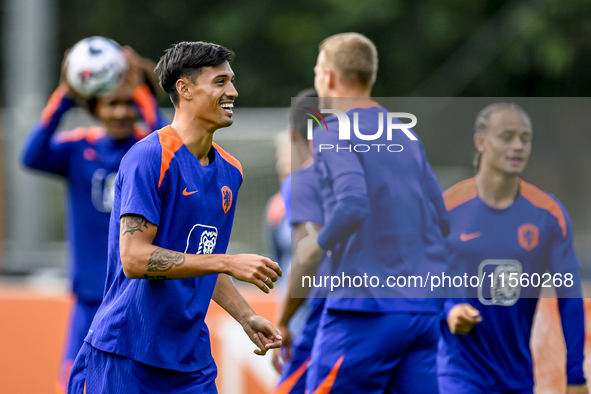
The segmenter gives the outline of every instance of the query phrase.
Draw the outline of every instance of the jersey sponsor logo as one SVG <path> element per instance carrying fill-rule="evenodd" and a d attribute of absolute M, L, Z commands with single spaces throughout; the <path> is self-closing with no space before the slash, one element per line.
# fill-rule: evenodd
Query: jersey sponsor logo
<path fill-rule="evenodd" d="M 460 240 L 463 242 L 469 241 L 471 240 L 479 237 L 483 235 L 482 234 L 481 232 L 476 232 L 468 234 L 467 234 L 464 232 L 463 231 L 460 235 Z"/>
<path fill-rule="evenodd" d="M 187 188 L 185 188 L 182 193 L 184 196 L 188 196 L 198 192 L 198 190 L 189 192 L 188 193 Z"/>
<path fill-rule="evenodd" d="M 479 277 L 491 280 L 488 284 L 482 283 L 478 290 L 478 298 L 483 305 L 513 306 L 519 300 L 521 291 L 521 284 L 519 280 L 523 271 L 522 265 L 518 260 L 495 259 L 488 259 L 481 262 L 479 266 Z"/>
<path fill-rule="evenodd" d="M 112 209 L 114 201 L 115 187 L 115 181 L 117 173 L 109 173 L 104 169 L 97 169 L 93 174 L 91 181 L 91 197 L 93 206 L 100 212 L 109 213 Z"/>
<path fill-rule="evenodd" d="M 192 227 L 187 238 L 186 248 L 184 253 L 199 254 L 213 254 L 217 241 L 218 231 L 216 227 L 201 224 L 197 224 Z"/>
<path fill-rule="evenodd" d="M 227 214 L 230 209 L 232 205 L 232 190 L 227 186 L 223 186 L 221 190 L 222 198 L 222 205 L 224 212 L 224 214 Z"/>
<path fill-rule="evenodd" d="M 526 250 L 529 251 L 533 250 L 539 243 L 539 231 L 538 227 L 533 224 L 527 223 L 518 227 L 518 237 L 519 245 Z"/>

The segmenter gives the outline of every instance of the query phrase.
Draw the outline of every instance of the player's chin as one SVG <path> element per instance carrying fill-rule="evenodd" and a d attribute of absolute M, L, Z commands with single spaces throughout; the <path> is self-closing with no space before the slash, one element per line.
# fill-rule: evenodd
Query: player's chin
<path fill-rule="evenodd" d="M 232 125 L 233 124 L 233 120 L 232 115 L 227 115 L 223 116 L 220 123 L 221 125 L 221 127 L 227 127 Z"/>

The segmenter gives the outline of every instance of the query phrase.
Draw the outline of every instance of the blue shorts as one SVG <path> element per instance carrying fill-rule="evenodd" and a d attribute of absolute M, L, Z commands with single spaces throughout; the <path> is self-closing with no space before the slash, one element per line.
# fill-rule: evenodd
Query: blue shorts
<path fill-rule="evenodd" d="M 311 307 L 310 314 L 304 325 L 302 332 L 293 343 L 292 348 L 292 359 L 285 365 L 276 388 L 273 390 L 273 394 L 305 394 L 305 385 L 308 367 L 313 344 L 315 339 L 320 320 L 324 307 L 325 299 L 309 299 L 308 302 Z"/>
<path fill-rule="evenodd" d="M 533 394 L 533 389 L 523 390 L 496 391 L 494 390 L 486 389 L 473 382 L 470 382 L 454 376 L 446 375 L 439 375 L 438 378 L 439 389 L 442 394 L 448 393 L 461 394 Z"/>
<path fill-rule="evenodd" d="M 70 319 L 69 330 L 62 359 L 58 373 L 58 392 L 65 393 L 67 389 L 70 372 L 75 359 L 79 351 L 83 344 L 93 319 L 101 303 L 90 303 L 77 300 L 73 305 Z"/>
<path fill-rule="evenodd" d="M 93 347 L 89 343 L 84 343 L 74 363 L 68 387 L 68 394 L 109 394 L 113 393 L 122 394 L 150 394 L 171 393 L 194 394 L 217 394 L 215 379 L 217 375 L 217 368 L 213 362 L 204 369 L 193 372 L 182 372 L 154 367 L 141 363 L 129 358 L 110 353 L 104 352 Z"/>
<path fill-rule="evenodd" d="M 326 393 L 336 394 L 340 393 L 375 394 L 392 393 L 437 394 L 436 357 L 440 314 L 404 313 L 390 313 L 382 314 L 325 310 L 322 316 L 317 336 L 313 347 L 306 385 L 309 394 Z"/>

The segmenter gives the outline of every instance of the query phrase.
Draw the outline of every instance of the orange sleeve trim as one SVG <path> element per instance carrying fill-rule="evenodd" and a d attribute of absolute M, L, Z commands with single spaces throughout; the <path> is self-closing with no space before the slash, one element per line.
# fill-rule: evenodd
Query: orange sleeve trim
<path fill-rule="evenodd" d="M 157 117 L 156 113 L 156 109 L 155 100 L 148 86 L 144 84 L 137 87 L 133 93 L 133 99 L 138 105 L 141 113 L 146 123 L 152 127 L 156 122 Z"/>
<path fill-rule="evenodd" d="M 337 361 L 333 367 L 331 371 L 320 385 L 316 388 L 312 394 L 329 394 L 335 382 L 338 371 L 344 359 L 344 355 L 342 355 Z"/>
<path fill-rule="evenodd" d="M 79 127 L 70 131 L 66 131 L 59 133 L 56 137 L 56 142 L 59 143 L 75 142 L 86 138 L 87 133 L 87 129 L 83 127 Z"/>
<path fill-rule="evenodd" d="M 93 143 L 97 141 L 99 139 L 106 135 L 106 129 L 102 127 L 100 127 L 94 126 L 96 127 L 91 127 L 86 130 L 86 134 L 85 138 L 89 143 Z"/>
<path fill-rule="evenodd" d="M 478 194 L 475 182 L 475 177 L 462 181 L 456 184 L 447 190 L 443 193 L 443 197 L 445 204 L 447 210 L 450 211 L 459 206 L 470 200 L 474 199 Z"/>
<path fill-rule="evenodd" d="M 308 367 L 310 362 L 310 358 L 309 358 L 289 376 L 277 387 L 273 390 L 272 394 L 290 394 L 293 388 L 300 379 L 306 371 Z"/>
<path fill-rule="evenodd" d="M 61 88 L 57 88 L 52 94 L 41 114 L 41 122 L 43 125 L 47 125 L 59 107 L 62 100 L 64 96 L 64 92 Z"/>
<path fill-rule="evenodd" d="M 520 194 L 533 205 L 538 208 L 546 210 L 556 218 L 562 230 L 563 237 L 567 237 L 567 227 L 565 215 L 559 204 L 549 195 L 538 188 L 522 180 L 519 181 L 520 187 Z"/>
<path fill-rule="evenodd" d="M 212 145 L 224 159 L 239 170 L 242 176 L 243 176 L 243 170 L 241 164 L 238 159 L 235 158 L 235 157 L 224 150 L 217 144 L 216 143 L 212 143 Z"/>
<path fill-rule="evenodd" d="M 162 148 L 162 153 L 160 175 L 158 186 L 159 189 L 162 182 L 166 172 L 170 166 L 170 163 L 174 157 L 176 152 L 183 144 L 183 143 L 178 136 L 171 126 L 166 126 L 166 127 L 158 131 L 159 140 Z"/>

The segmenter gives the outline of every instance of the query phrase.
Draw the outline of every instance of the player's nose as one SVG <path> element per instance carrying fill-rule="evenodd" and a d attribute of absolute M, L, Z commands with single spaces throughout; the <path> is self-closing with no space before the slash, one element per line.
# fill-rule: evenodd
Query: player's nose
<path fill-rule="evenodd" d="M 225 95 L 229 97 L 234 98 L 238 97 L 238 93 L 234 85 L 234 83 L 230 83 L 226 86 L 228 86 L 228 88 L 225 93 Z"/>

